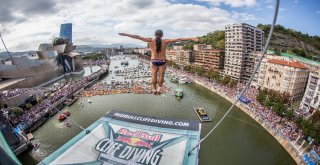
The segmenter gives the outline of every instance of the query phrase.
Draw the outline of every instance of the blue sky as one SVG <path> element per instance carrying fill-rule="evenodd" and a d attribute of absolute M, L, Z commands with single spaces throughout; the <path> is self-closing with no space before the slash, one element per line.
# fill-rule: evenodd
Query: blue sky
<path fill-rule="evenodd" d="M 94 44 L 131 43 L 146 46 L 144 42 L 120 36 L 117 34 L 120 32 L 130 33 L 148 37 L 152 37 L 155 29 L 164 29 L 164 38 L 196 37 L 204 35 L 215 30 L 224 30 L 225 25 L 240 22 L 256 25 L 259 23 L 266 24 L 271 24 L 274 8 L 274 0 L 120 0 L 74 0 L 70 1 L 60 0 L 34 0 L 30 1 L 22 0 L 16 0 L 12 1 L 4 0 L 0 0 L 0 32 L 5 40 L 10 51 L 37 50 L 40 43 L 50 43 L 54 37 L 59 36 L 60 23 L 67 23 L 71 22 L 73 25 L 73 40 L 75 45 Z M 320 35 L 320 0 L 281 0 L 279 15 L 277 23 L 289 28 L 311 35 Z M 3 45 L 0 45 L 0 51 L 4 51 Z"/>
<path fill-rule="evenodd" d="M 320 0 L 280 0 L 280 10 L 278 18 L 277 24 L 281 24 L 287 28 L 291 28 L 304 33 L 308 33 L 310 35 L 316 35 L 320 36 Z M 228 11 L 235 11 L 241 13 L 247 13 L 255 16 L 257 19 L 246 22 L 256 26 L 258 23 L 269 24 L 270 25 L 274 10 L 274 0 L 257 0 L 255 6 L 251 6 L 231 7 L 230 5 L 223 3 L 217 5 L 213 5 L 219 7 Z M 210 3 L 210 0 L 202 2 L 190 0 L 184 1 L 186 0 L 177 0 L 176 3 L 191 3 L 208 6 L 208 8 L 212 7 L 212 3 Z"/>

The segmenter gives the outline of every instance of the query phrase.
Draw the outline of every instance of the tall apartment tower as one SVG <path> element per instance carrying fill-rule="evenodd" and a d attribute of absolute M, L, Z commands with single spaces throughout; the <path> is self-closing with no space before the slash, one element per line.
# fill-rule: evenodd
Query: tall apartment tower
<path fill-rule="evenodd" d="M 238 23 L 236 24 L 226 25 L 225 30 L 225 57 L 224 74 L 229 76 L 233 79 L 243 82 L 247 82 L 252 74 L 254 66 L 254 58 L 251 57 L 250 54 L 263 51 L 264 34 L 262 30 L 261 30 L 256 27 L 243 23 Z"/>

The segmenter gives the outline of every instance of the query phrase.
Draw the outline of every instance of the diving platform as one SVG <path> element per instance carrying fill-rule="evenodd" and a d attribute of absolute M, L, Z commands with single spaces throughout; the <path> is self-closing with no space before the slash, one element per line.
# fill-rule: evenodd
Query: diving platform
<path fill-rule="evenodd" d="M 134 164 L 182 165 L 184 164 L 193 165 L 198 164 L 198 157 L 199 149 L 194 150 L 189 156 L 188 153 L 193 146 L 195 146 L 200 139 L 201 124 L 196 121 L 175 120 L 159 118 L 118 111 L 112 110 L 80 133 L 42 161 L 39 165 L 56 164 L 115 164 L 119 165 Z"/>

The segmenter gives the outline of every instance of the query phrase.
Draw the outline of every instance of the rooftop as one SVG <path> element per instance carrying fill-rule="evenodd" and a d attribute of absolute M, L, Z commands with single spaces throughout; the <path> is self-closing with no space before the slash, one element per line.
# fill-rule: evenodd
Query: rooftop
<path fill-rule="evenodd" d="M 301 62 L 308 63 L 314 65 L 320 66 L 320 62 L 314 61 L 310 59 L 305 58 L 300 56 L 293 55 L 291 54 L 281 53 L 281 57 L 282 56 L 290 58 L 293 58 L 299 60 Z"/>
<path fill-rule="evenodd" d="M 281 65 L 292 67 L 304 69 L 308 69 L 307 67 L 302 64 L 298 62 L 293 61 L 289 61 L 274 59 L 270 59 L 272 60 L 268 60 L 268 62 Z"/>

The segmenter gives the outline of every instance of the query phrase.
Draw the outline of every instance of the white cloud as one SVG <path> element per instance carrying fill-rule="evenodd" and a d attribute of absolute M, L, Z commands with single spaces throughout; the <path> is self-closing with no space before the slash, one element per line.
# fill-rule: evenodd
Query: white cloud
<path fill-rule="evenodd" d="M 288 10 L 285 8 L 281 8 L 280 6 L 279 11 L 283 12 L 286 11 Z"/>
<path fill-rule="evenodd" d="M 199 0 L 197 1 L 208 2 L 210 3 L 214 6 L 220 6 L 222 3 L 226 5 L 230 5 L 232 7 L 252 7 L 256 5 L 257 5 L 257 4 L 256 0 Z"/>
<path fill-rule="evenodd" d="M 223 29 L 225 25 L 239 21 L 254 20 L 254 16 L 246 13 L 230 12 L 217 7 L 208 8 L 204 6 L 189 4 L 175 4 L 162 0 L 124 0 L 120 1 L 116 0 L 106 0 L 84 1 L 78 1 L 68 8 L 63 6 L 56 14 L 43 16 L 36 15 L 21 23 L 13 23 L 7 24 L 0 29 L 6 29 L 3 36 L 10 51 L 31 50 L 37 49 L 39 44 L 45 42 L 50 42 L 53 37 L 59 35 L 59 28 L 61 23 L 69 22 L 73 23 L 73 41 L 76 45 L 87 44 L 108 44 L 121 42 L 126 43 L 132 43 L 145 45 L 145 43 L 118 35 L 117 33 L 122 32 L 130 33 L 152 37 L 155 29 L 164 29 L 164 37 L 168 38 L 200 36 L 214 30 Z M 0 45 L 0 51 L 3 51 L 3 47 Z"/>
<path fill-rule="evenodd" d="M 240 13 L 233 11 L 232 18 L 238 22 L 246 22 L 251 21 L 256 19 L 256 17 L 254 15 L 246 13 Z"/>
<path fill-rule="evenodd" d="M 275 8 L 274 7 L 273 5 L 269 5 L 267 6 L 266 7 L 266 8 L 271 9 Z"/>

